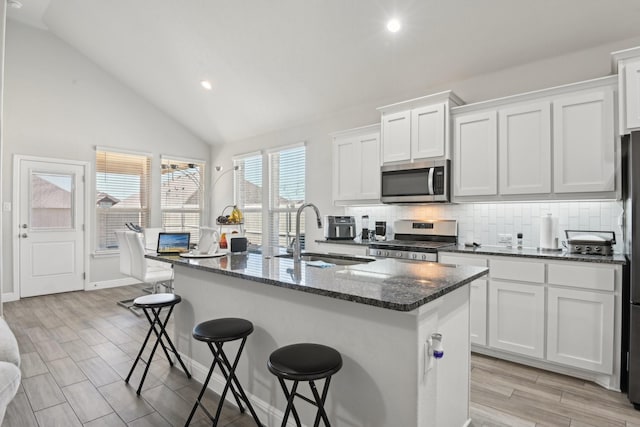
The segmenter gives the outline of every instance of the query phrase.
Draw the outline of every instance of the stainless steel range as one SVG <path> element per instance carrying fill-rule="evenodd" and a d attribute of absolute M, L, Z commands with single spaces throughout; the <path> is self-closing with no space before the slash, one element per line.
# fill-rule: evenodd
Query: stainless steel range
<path fill-rule="evenodd" d="M 394 240 L 376 242 L 369 245 L 369 255 L 373 256 L 437 262 L 437 249 L 457 244 L 457 220 L 396 220 L 394 224 Z"/>

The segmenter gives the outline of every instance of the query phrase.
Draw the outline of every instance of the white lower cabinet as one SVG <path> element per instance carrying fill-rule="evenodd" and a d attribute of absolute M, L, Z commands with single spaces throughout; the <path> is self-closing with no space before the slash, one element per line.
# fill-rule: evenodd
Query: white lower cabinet
<path fill-rule="evenodd" d="M 470 342 L 473 344 L 487 346 L 487 280 L 483 278 L 471 282 L 470 287 Z M 447 253 L 443 253 L 438 255 L 439 263 L 446 264 L 454 264 L 487 267 L 487 262 L 486 258 L 475 256 L 467 256 Z"/>
<path fill-rule="evenodd" d="M 613 369 L 614 321 L 614 294 L 606 293 L 549 287 L 548 292 L 547 327 L 547 360 L 593 371 L 611 374 Z"/>
<path fill-rule="evenodd" d="M 489 346 L 496 348 L 532 357 L 544 358 L 544 345 L 545 337 L 544 324 L 545 290 L 544 285 L 532 284 L 526 284 L 491 280 L 489 286 Z"/>
<path fill-rule="evenodd" d="M 447 264 L 473 265 L 489 267 L 489 276 L 470 283 L 470 340 L 474 351 L 583 378 L 588 378 L 610 389 L 618 389 L 620 382 L 620 351 L 621 341 L 620 318 L 622 265 L 539 259 L 522 257 L 488 256 L 484 254 L 439 253 L 439 262 Z"/>
<path fill-rule="evenodd" d="M 473 281 L 470 285 L 470 340 L 472 344 L 487 345 L 487 280 L 481 279 Z"/>

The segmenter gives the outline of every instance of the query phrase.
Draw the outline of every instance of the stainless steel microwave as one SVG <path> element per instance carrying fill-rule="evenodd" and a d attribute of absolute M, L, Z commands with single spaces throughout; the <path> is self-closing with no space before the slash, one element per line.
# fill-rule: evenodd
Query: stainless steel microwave
<path fill-rule="evenodd" d="M 437 160 L 435 161 L 423 161 L 394 165 L 381 166 L 381 202 L 386 203 L 417 203 L 450 202 L 450 160 Z"/>

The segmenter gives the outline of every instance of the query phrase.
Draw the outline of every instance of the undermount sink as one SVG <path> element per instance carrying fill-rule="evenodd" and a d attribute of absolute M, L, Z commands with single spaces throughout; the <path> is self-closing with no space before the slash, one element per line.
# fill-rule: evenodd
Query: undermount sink
<path fill-rule="evenodd" d="M 332 264 L 344 266 L 362 264 L 368 263 L 373 261 L 376 259 L 367 257 L 346 255 L 338 255 L 306 252 L 301 254 L 301 261 L 321 261 Z M 276 255 L 275 258 L 293 258 L 293 254 L 283 254 L 281 255 Z"/>

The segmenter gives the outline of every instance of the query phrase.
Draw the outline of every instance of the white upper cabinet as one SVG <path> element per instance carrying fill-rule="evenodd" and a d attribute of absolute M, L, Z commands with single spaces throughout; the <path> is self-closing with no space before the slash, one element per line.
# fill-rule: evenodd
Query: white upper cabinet
<path fill-rule="evenodd" d="M 618 85 L 619 95 L 618 100 L 619 112 L 618 116 L 619 120 L 619 128 L 620 134 L 627 134 L 634 130 L 640 129 L 640 47 L 629 49 L 612 53 L 613 65 L 613 73 L 618 75 Z"/>
<path fill-rule="evenodd" d="M 384 164 L 435 158 L 450 158 L 449 147 L 449 107 L 461 105 L 462 101 L 450 91 L 439 93 L 378 108 L 381 113 L 382 133 L 382 160 Z"/>
<path fill-rule="evenodd" d="M 620 159 L 614 123 L 615 75 L 602 78 L 459 107 L 451 109 L 454 126 L 454 147 L 453 202 L 483 201 L 552 200 L 607 198 L 620 197 L 620 176 L 616 172 Z"/>
<path fill-rule="evenodd" d="M 499 110 L 499 169 L 500 181 L 499 190 L 500 194 L 524 194 L 547 193 L 551 192 L 551 115 L 549 101 L 540 103 L 528 104 Z"/>
<path fill-rule="evenodd" d="M 409 161 L 411 156 L 411 142 L 410 138 L 411 132 L 411 111 L 399 112 L 382 116 L 382 129 L 383 141 L 387 141 L 383 145 L 382 154 L 384 163 L 402 161 Z"/>
<path fill-rule="evenodd" d="M 364 127 L 332 134 L 333 140 L 333 171 L 332 175 L 334 203 L 354 202 L 361 203 L 379 203 L 380 185 L 379 134 L 379 124 Z"/>
<path fill-rule="evenodd" d="M 445 126 L 446 128 L 445 116 L 446 104 L 442 103 L 434 105 L 413 109 L 411 113 L 411 155 L 412 159 L 420 159 L 445 156 Z"/>
<path fill-rule="evenodd" d="M 554 193 L 598 192 L 615 190 L 615 169 L 616 161 L 614 116 L 613 89 L 602 89 L 559 98 L 553 102 L 553 112 L 554 126 L 553 130 L 554 148 Z"/>
<path fill-rule="evenodd" d="M 454 148 L 453 152 L 454 164 L 454 178 L 455 196 L 480 196 L 497 194 L 497 144 L 496 111 L 488 111 L 474 114 L 456 116 L 454 122 Z"/>
<path fill-rule="evenodd" d="M 627 128 L 632 129 L 640 129 L 640 58 L 629 62 L 626 66 L 625 71 L 623 76 L 626 89 L 626 98 L 625 102 L 626 111 L 625 115 Z"/>

